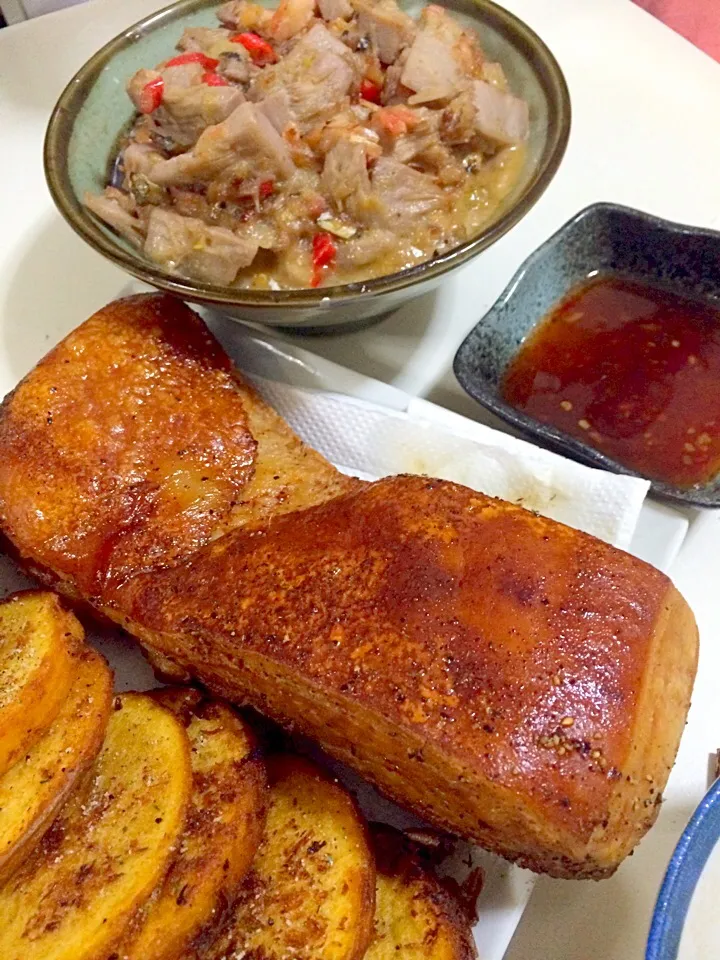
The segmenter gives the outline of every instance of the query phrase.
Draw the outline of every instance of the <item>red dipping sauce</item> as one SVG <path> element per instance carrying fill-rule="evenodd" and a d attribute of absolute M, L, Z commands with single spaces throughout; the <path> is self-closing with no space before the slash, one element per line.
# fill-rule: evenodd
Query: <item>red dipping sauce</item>
<path fill-rule="evenodd" d="M 685 487 L 709 480 L 720 470 L 720 310 L 658 289 L 615 277 L 603 277 L 576 289 L 537 327 L 510 364 L 501 386 L 502 396 L 511 406 L 584 442 L 643 475 Z"/>

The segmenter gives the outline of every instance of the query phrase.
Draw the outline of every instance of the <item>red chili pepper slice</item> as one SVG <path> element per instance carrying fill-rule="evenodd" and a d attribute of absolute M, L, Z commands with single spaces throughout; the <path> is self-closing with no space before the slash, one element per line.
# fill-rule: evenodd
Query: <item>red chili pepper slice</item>
<path fill-rule="evenodd" d="M 250 55 L 254 63 L 261 66 L 266 64 L 275 63 L 277 60 L 277 56 L 272 46 L 258 35 L 252 32 L 243 32 L 230 37 L 230 42 L 242 44 Z"/>
<path fill-rule="evenodd" d="M 268 180 L 260 183 L 258 190 L 260 200 L 265 199 L 274 193 L 275 186 L 273 180 Z"/>
<path fill-rule="evenodd" d="M 142 89 L 139 98 L 139 109 L 142 114 L 150 114 L 161 105 L 164 91 L 164 82 L 161 76 L 148 82 Z"/>
<path fill-rule="evenodd" d="M 206 72 L 201 78 L 203 83 L 209 86 L 229 86 L 228 81 L 222 76 L 213 72 Z"/>
<path fill-rule="evenodd" d="M 318 287 L 322 280 L 322 268 L 330 265 L 334 262 L 337 252 L 337 247 L 328 234 L 323 232 L 316 234 L 313 238 L 313 254 L 312 259 L 313 267 L 313 271 L 310 283 L 311 288 Z"/>
<path fill-rule="evenodd" d="M 379 84 L 367 78 L 362 80 L 360 87 L 360 96 L 366 101 L 378 104 L 381 102 L 381 95 L 382 89 Z"/>
<path fill-rule="evenodd" d="M 194 51 L 179 55 L 165 62 L 164 68 L 195 63 L 201 64 L 206 71 L 214 71 L 217 67 L 219 63 L 218 59 L 210 57 L 203 53 L 198 51 Z"/>

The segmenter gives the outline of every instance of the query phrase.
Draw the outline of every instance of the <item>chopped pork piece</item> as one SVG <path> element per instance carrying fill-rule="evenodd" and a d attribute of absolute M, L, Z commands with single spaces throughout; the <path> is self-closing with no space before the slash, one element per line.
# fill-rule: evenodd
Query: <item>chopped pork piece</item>
<path fill-rule="evenodd" d="M 206 70 L 200 63 L 187 63 L 170 66 L 162 66 L 160 72 L 164 83 L 163 92 L 163 100 L 167 97 L 168 93 L 183 91 L 202 84 L 202 78 Z"/>
<path fill-rule="evenodd" d="M 279 43 L 287 40 L 299 33 L 314 19 L 315 0 L 281 0 L 280 4 L 272 16 L 268 30 L 269 35 Z"/>
<path fill-rule="evenodd" d="M 417 171 L 406 165 L 387 157 L 381 157 L 374 166 L 372 178 L 372 189 L 380 204 L 380 218 L 389 226 L 395 226 L 446 205 L 447 197 L 431 176 Z"/>
<path fill-rule="evenodd" d="M 318 0 L 318 5 L 320 13 L 323 19 L 327 21 L 332 21 L 338 19 L 344 19 L 349 20 L 353 14 L 353 8 L 349 0 Z"/>
<path fill-rule="evenodd" d="M 148 144 L 141 144 L 133 142 L 128 145 L 123 152 L 123 169 L 126 176 L 130 177 L 134 175 L 148 175 L 155 164 L 163 159 L 162 154 Z"/>
<path fill-rule="evenodd" d="M 409 51 L 400 79 L 402 84 L 417 94 L 429 88 L 436 97 L 438 89 L 443 91 L 445 97 L 461 89 L 463 82 L 463 76 L 453 52 L 453 48 L 430 32 L 423 30 L 418 33 Z"/>
<path fill-rule="evenodd" d="M 264 114 L 278 133 L 283 134 L 293 122 L 295 118 L 290 105 L 290 97 L 286 89 L 280 88 L 257 103 L 257 110 Z"/>
<path fill-rule="evenodd" d="M 457 21 L 443 8 L 437 5 L 432 4 L 424 8 L 420 16 L 420 30 L 432 36 L 443 43 L 451 50 L 452 54 L 462 73 L 468 77 L 482 77 L 485 58 L 479 44 L 477 35 L 472 31 L 464 30 L 461 24 Z"/>
<path fill-rule="evenodd" d="M 248 83 L 259 70 L 253 63 L 249 54 L 241 44 L 234 44 L 234 51 L 220 53 L 217 73 L 231 82 Z"/>
<path fill-rule="evenodd" d="M 273 12 L 258 4 L 252 3 L 247 0 L 230 0 L 219 8 L 216 15 L 221 22 L 230 29 L 240 31 L 253 31 L 265 35 L 273 16 Z"/>
<path fill-rule="evenodd" d="M 401 79 L 403 84 L 417 95 L 412 99 L 415 103 L 446 99 L 459 92 L 470 79 L 482 76 L 484 58 L 475 35 L 466 31 L 441 7 L 432 5 L 425 8 L 420 18 L 420 29 L 414 42 L 408 53 Z"/>
<path fill-rule="evenodd" d="M 187 184 L 206 181 L 232 170 L 238 179 L 242 179 L 251 173 L 257 177 L 265 173 L 278 175 L 284 178 L 290 177 L 294 170 L 287 146 L 265 115 L 259 111 L 256 105 L 246 102 L 237 107 L 223 123 L 206 128 L 193 148 L 187 152 L 163 161 L 153 166 L 152 179 L 160 185 Z"/>
<path fill-rule="evenodd" d="M 177 269 L 200 280 L 217 285 L 227 285 L 233 282 L 239 270 L 252 262 L 257 252 L 258 244 L 256 240 L 239 236 L 227 228 L 207 226 L 202 220 L 182 216 L 169 210 L 154 208 L 150 215 L 144 251 L 154 262 L 173 269 Z"/>
<path fill-rule="evenodd" d="M 323 24 L 318 23 L 306 34 L 280 62 L 263 70 L 252 84 L 248 94 L 251 100 L 260 100 L 271 94 L 283 89 L 287 92 L 292 110 L 301 133 L 307 132 L 323 117 L 331 116 L 340 106 L 347 96 L 351 87 L 361 74 L 361 64 L 359 58 L 327 30 Z"/>
<path fill-rule="evenodd" d="M 142 246 L 144 235 L 144 224 L 127 209 L 128 204 L 116 195 L 120 192 L 112 188 L 107 188 L 103 194 L 97 195 L 86 193 L 84 197 L 84 203 L 88 208 L 93 213 L 118 232 L 122 236 L 135 246 Z"/>
<path fill-rule="evenodd" d="M 504 93 L 485 81 L 474 80 L 472 86 L 472 95 L 477 129 L 483 136 L 503 144 L 516 144 L 526 140 L 529 132 L 529 110 L 527 102 L 508 93 Z"/>
<path fill-rule="evenodd" d="M 196 86 L 185 88 L 166 88 L 162 104 L 154 113 L 158 132 L 161 136 L 169 138 L 176 146 L 189 147 L 196 143 L 201 134 L 209 127 L 221 123 L 241 104 L 246 100 L 241 88 L 230 86 L 208 86 L 202 83 Z"/>
<path fill-rule="evenodd" d="M 210 56 L 215 56 L 227 48 L 231 34 L 229 30 L 222 28 L 191 27 L 185 29 L 181 38 L 177 45 L 178 50 L 189 52 L 202 52 Z"/>
<path fill-rule="evenodd" d="M 324 192 L 331 198 L 336 209 L 341 212 L 346 211 L 361 220 L 362 209 L 367 203 L 371 188 L 366 162 L 366 155 L 362 145 L 344 140 L 339 140 L 326 156 L 321 181 Z"/>
<path fill-rule="evenodd" d="M 393 64 L 403 48 L 411 44 L 416 33 L 416 23 L 400 9 L 394 0 L 353 0 L 353 4 L 358 15 L 358 27 L 362 35 L 368 38 L 373 49 L 382 63 Z"/>

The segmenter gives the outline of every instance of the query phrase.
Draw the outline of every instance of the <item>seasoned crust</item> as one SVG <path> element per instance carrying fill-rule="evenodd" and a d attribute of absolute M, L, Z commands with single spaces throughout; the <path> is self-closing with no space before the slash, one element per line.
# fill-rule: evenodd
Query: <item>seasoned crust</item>
<path fill-rule="evenodd" d="M 236 956 L 251 960 L 319 960 L 362 960 L 371 936 L 374 912 L 375 871 L 373 857 L 369 848 L 366 827 L 351 797 L 338 785 L 332 782 L 314 765 L 296 756 L 282 756 L 269 759 L 270 791 L 266 831 L 257 856 L 231 914 L 228 925 L 216 942 L 201 953 L 202 960 L 220 960 Z"/>
<path fill-rule="evenodd" d="M 377 870 L 375 923 L 373 938 L 364 960 L 477 960 L 477 954 L 468 918 L 454 897 L 420 861 L 402 835 L 388 826 L 373 825 L 371 832 Z"/>
<path fill-rule="evenodd" d="M 227 905 L 233 901 L 258 849 L 263 833 L 267 792 L 265 770 L 252 732 L 227 704 L 208 698 L 196 689 L 168 687 L 151 693 L 152 698 L 171 711 L 185 726 L 190 742 L 193 786 L 185 824 L 174 856 L 166 876 L 135 922 L 133 930 L 115 951 L 125 960 L 184 960 L 187 950 L 206 927 L 217 920 Z"/>
<path fill-rule="evenodd" d="M 0 775 L 8 770 L 47 732 L 57 716 L 72 684 L 72 656 L 78 624 L 74 617 L 62 608 L 56 596 L 42 591 L 29 590 L 17 593 L 0 603 Z"/>
<path fill-rule="evenodd" d="M 235 372 L 226 354 L 198 316 L 179 301 L 163 295 L 140 295 L 113 302 L 94 315 L 52 350 L 5 399 L 0 417 L 0 445 L 5 461 L 0 473 L 0 518 L 4 529 L 26 559 L 75 585 L 75 591 L 88 599 L 139 571 L 171 564 L 231 528 L 334 496 L 361 483 L 343 476 L 314 451 L 302 444 L 287 426 Z"/>
<path fill-rule="evenodd" d="M 9 528 L 37 543 L 36 560 L 75 581 L 82 591 L 91 595 L 103 585 L 186 554 L 224 529 L 233 503 L 252 475 L 256 443 L 248 428 L 244 404 L 236 389 L 230 362 L 197 315 L 169 297 L 143 296 L 117 301 L 95 315 L 50 352 L 5 401 L 0 426 L 0 446 L 14 467 L 0 478 L 0 512 Z"/>
<path fill-rule="evenodd" d="M 83 775 L 95 759 L 102 745 L 112 701 L 112 674 L 103 658 L 83 642 L 83 630 L 75 620 L 75 642 L 72 653 L 72 683 L 66 699 L 52 725 L 40 740 L 28 750 L 27 754 L 0 778 L 0 885 L 17 869 L 54 819 L 73 789 L 77 789 Z M 63 613 L 69 624 L 75 619 Z"/>
<path fill-rule="evenodd" d="M 684 721 L 696 663 L 697 635 L 690 611 L 662 573 L 594 538 L 454 484 L 396 476 L 314 508 L 277 518 L 250 538 L 236 530 L 175 569 L 136 579 L 112 598 L 131 632 L 192 671 L 218 693 L 251 705 L 314 738 L 393 797 L 437 824 L 529 867 L 561 876 L 602 876 L 612 872 L 647 826 L 647 812 L 637 807 L 620 823 L 613 818 L 617 783 L 632 773 L 644 684 L 652 672 L 677 678 L 678 697 L 656 707 L 666 742 L 677 745 Z M 669 769 L 643 753 L 642 778 L 652 777 L 656 791 L 662 791 Z M 668 657 L 669 641 L 656 645 L 656 637 L 675 638 L 678 656 Z"/>
<path fill-rule="evenodd" d="M 107 565 L 91 553 L 69 560 L 59 536 L 66 530 L 62 506 L 46 528 L 32 518 L 47 503 L 44 488 L 48 468 L 60 474 L 74 443 L 69 421 L 84 424 L 71 408 L 64 441 L 57 444 L 52 425 L 28 414 L 46 401 L 48 365 L 62 345 L 22 382 L 0 413 L 0 523 L 26 562 L 67 596 L 83 598 L 141 639 L 152 658 L 191 674 L 234 702 L 247 703 L 316 739 L 399 802 L 439 825 L 533 869 L 561 876 L 606 876 L 614 870 L 652 820 L 643 782 L 661 792 L 684 722 L 697 658 L 697 635 L 691 612 L 662 573 L 596 539 L 455 484 L 400 476 L 369 485 L 343 477 L 298 438 L 235 376 L 234 389 L 256 447 L 252 471 L 222 527 L 203 527 L 208 542 L 177 543 L 177 552 L 164 558 L 165 528 L 156 529 L 159 566 L 127 581 L 107 576 Z M 135 327 L 135 316 L 161 310 L 173 323 L 166 373 L 171 379 L 192 360 L 199 319 L 166 298 L 146 296 L 111 305 L 70 336 L 82 359 L 53 367 L 58 392 L 73 396 L 83 372 L 98 386 L 107 377 L 103 363 L 82 366 L 96 323 Z M 89 535 L 105 542 L 126 536 L 112 509 L 99 503 Z M 202 361 L 184 396 L 191 409 L 207 382 Z M 109 476 L 107 465 L 88 447 L 84 455 L 103 484 Z M 45 432 L 47 459 L 41 464 L 33 452 L 37 432 Z M 213 437 L 211 417 L 202 423 L 201 437 Z M 652 691 L 668 688 L 673 696 L 654 701 Z M 649 736 L 664 746 L 658 752 L 646 747 Z M 220 349 L 206 340 L 209 359 Z"/>
<path fill-rule="evenodd" d="M 183 825 L 191 787 L 191 777 L 188 742 L 185 730 L 170 713 L 143 694 L 125 694 L 115 698 L 104 743 L 84 789 L 74 793 L 32 854 L 0 890 L 0 956 L 5 960 L 92 960 L 107 955 L 164 874 Z"/>

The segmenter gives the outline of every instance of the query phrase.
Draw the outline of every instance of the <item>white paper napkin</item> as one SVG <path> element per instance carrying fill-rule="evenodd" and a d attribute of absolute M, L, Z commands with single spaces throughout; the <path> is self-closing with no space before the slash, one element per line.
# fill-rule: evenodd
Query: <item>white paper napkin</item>
<path fill-rule="evenodd" d="M 500 497 L 587 532 L 626 550 L 629 545 L 649 483 L 643 480 L 589 468 L 478 423 L 450 413 L 442 424 L 415 415 L 389 410 L 355 398 L 304 389 L 258 377 L 251 377 L 263 397 L 284 417 L 299 436 L 344 471 L 371 479 L 399 473 L 422 474 L 459 482 L 488 495 Z"/>

